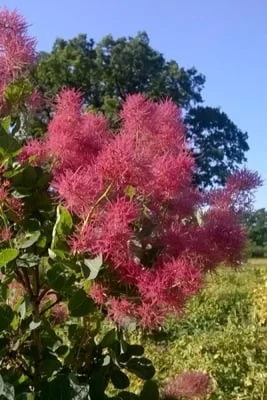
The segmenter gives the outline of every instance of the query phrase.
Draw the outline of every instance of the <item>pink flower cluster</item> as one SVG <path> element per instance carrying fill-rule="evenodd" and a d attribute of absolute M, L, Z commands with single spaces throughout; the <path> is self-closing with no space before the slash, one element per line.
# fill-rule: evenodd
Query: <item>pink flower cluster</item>
<path fill-rule="evenodd" d="M 173 379 L 165 386 L 163 395 L 165 400 L 177 400 L 181 398 L 186 398 L 190 399 L 197 398 L 199 399 L 205 397 L 210 392 L 211 388 L 211 381 L 210 376 L 202 372 L 192 371 L 188 371 L 182 373 L 178 375 Z"/>
<path fill-rule="evenodd" d="M 36 43 L 34 39 L 28 36 L 27 29 L 28 27 L 26 21 L 15 11 L 10 11 L 4 8 L 0 13 L 0 112 L 5 111 L 6 104 L 4 100 L 4 91 L 8 84 L 13 82 L 22 77 L 25 72 L 35 62 L 35 45 Z M 31 104 L 36 101 L 36 93 L 31 99 Z"/>
<path fill-rule="evenodd" d="M 22 199 L 17 198 L 12 195 L 12 189 L 9 181 L 0 177 L 0 207 L 2 211 L 3 212 L 7 212 L 11 213 L 16 220 L 21 218 L 23 214 L 23 204 L 21 200 Z M 5 241 L 11 238 L 12 234 L 8 228 L 3 228 L 0 235 L 1 237 L 0 241 Z"/>
<path fill-rule="evenodd" d="M 35 154 L 35 162 L 50 161 L 53 166 L 53 187 L 62 203 L 81 220 L 70 242 L 73 252 L 92 257 L 102 254 L 104 261 L 103 271 L 90 291 L 95 301 L 105 308 L 112 319 L 121 324 L 133 317 L 143 326 L 153 327 L 159 324 L 168 312 L 181 312 L 188 297 L 196 293 L 202 286 L 204 273 L 222 263 L 238 264 L 241 260 L 241 251 L 245 242 L 245 233 L 239 222 L 238 214 L 241 208 L 248 205 L 249 194 L 260 182 L 258 176 L 245 170 L 230 178 L 225 188 L 208 194 L 199 192 L 193 185 L 194 161 L 187 147 L 180 111 L 171 101 L 153 103 L 141 95 L 129 96 L 123 106 L 121 114 L 121 130 L 115 133 L 110 131 L 106 119 L 101 115 L 83 111 L 81 95 L 75 90 L 64 90 L 58 95 L 55 115 L 49 126 L 45 139 L 40 142 L 32 141 L 25 148 L 22 156 L 24 160 Z M 200 211 L 201 219 L 196 216 Z"/>

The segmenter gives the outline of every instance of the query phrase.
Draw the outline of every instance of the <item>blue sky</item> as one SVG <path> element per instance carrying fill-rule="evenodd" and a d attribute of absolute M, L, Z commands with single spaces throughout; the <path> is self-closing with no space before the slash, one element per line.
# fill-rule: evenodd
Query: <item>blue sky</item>
<path fill-rule="evenodd" d="M 162 52 L 167 59 L 175 59 L 181 65 L 187 67 L 195 66 L 199 71 L 205 74 L 207 79 L 203 96 L 207 105 L 220 106 L 241 129 L 248 131 L 250 148 L 247 166 L 260 172 L 265 182 L 264 186 L 257 192 L 255 207 L 267 207 L 267 126 L 266 122 L 267 110 L 267 0 L 261 0 L 147 0 L 63 0 L 3 0 L 0 5 L 5 5 L 9 8 L 17 8 L 26 18 L 31 25 L 30 31 L 38 40 L 38 49 L 49 51 L 56 37 L 70 38 L 80 33 L 86 33 L 97 41 L 110 32 L 116 37 L 134 35 L 141 30 L 147 30 L 153 47 Z"/>

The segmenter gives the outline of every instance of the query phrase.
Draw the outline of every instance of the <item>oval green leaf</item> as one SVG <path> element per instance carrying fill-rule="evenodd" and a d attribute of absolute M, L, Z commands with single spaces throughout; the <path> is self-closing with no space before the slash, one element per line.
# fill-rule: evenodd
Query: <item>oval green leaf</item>
<path fill-rule="evenodd" d="M 84 290 L 81 289 L 74 293 L 69 302 L 69 310 L 72 316 L 75 317 L 81 317 L 90 313 L 91 312 L 95 311 L 95 305 L 93 301 L 90 297 L 88 297 Z"/>
<path fill-rule="evenodd" d="M 154 366 L 150 360 L 144 357 L 140 357 L 142 358 L 132 358 L 128 361 L 127 365 L 127 369 L 138 377 L 144 380 L 148 380 L 152 378 L 154 376 L 155 372 Z"/>
<path fill-rule="evenodd" d="M 7 265 L 7 264 L 15 259 L 16 259 L 19 254 L 19 253 L 18 249 L 10 248 L 9 248 L 2 250 L 0 253 L 0 267 Z"/>

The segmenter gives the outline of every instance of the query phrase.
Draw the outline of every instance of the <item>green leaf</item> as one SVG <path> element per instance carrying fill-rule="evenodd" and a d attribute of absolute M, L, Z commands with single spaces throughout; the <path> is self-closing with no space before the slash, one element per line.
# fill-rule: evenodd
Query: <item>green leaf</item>
<path fill-rule="evenodd" d="M 144 350 L 143 346 L 141 346 L 137 344 L 128 344 L 126 353 L 129 354 L 129 357 L 136 356 L 142 356 L 144 354 Z"/>
<path fill-rule="evenodd" d="M 26 314 L 26 300 L 25 302 L 24 298 L 22 298 L 22 303 L 20 300 L 20 303 L 18 307 L 17 311 L 20 315 L 20 318 L 23 319 L 25 318 Z"/>
<path fill-rule="evenodd" d="M 106 367 L 102 367 L 98 369 L 94 368 L 91 375 L 90 384 L 90 388 L 89 399 L 96 400 L 106 400 L 105 390 L 107 386 L 108 382 L 108 379 L 106 379 L 107 369 Z"/>
<path fill-rule="evenodd" d="M 144 357 L 140 358 L 131 358 L 127 363 L 127 364 L 126 368 L 140 378 L 145 380 L 149 380 L 150 379 L 154 376 L 155 372 L 154 366 L 150 360 Z"/>
<path fill-rule="evenodd" d="M 27 194 L 31 194 L 33 192 L 32 191 L 36 190 L 36 183 L 38 179 L 38 176 L 41 172 L 39 168 L 38 167 L 34 167 L 28 164 L 26 168 L 21 168 L 14 176 L 13 174 L 12 181 L 13 185 L 16 189 L 17 192 L 21 195 Z"/>
<path fill-rule="evenodd" d="M 135 394 L 127 391 L 123 391 L 121 392 L 116 396 L 114 400 L 137 400 L 141 399 Z M 154 400 L 149 398 L 149 399 L 146 400 Z"/>
<path fill-rule="evenodd" d="M 0 124 L 7 134 L 11 133 L 10 132 L 11 121 L 11 117 L 10 116 L 6 116 L 8 117 L 3 118 L 0 120 Z"/>
<path fill-rule="evenodd" d="M 132 345 L 126 342 L 122 339 L 120 340 L 120 344 L 122 352 L 117 358 L 119 362 L 124 364 L 128 362 L 132 356 L 139 356 L 143 355 L 144 351 L 144 349 L 142 346 L 138 345 Z"/>
<path fill-rule="evenodd" d="M 110 354 L 109 356 L 108 354 L 104 356 L 102 364 L 104 366 L 108 366 L 110 364 L 111 360 Z"/>
<path fill-rule="evenodd" d="M 89 394 L 89 390 L 90 388 L 88 384 L 81 384 L 76 380 L 74 375 L 70 375 L 70 383 L 74 393 L 73 394 L 72 400 L 90 400 Z"/>
<path fill-rule="evenodd" d="M 42 249 L 44 249 L 46 247 L 47 241 L 47 237 L 43 235 L 44 236 L 41 236 L 38 240 L 36 244 L 36 246 Z"/>
<path fill-rule="evenodd" d="M 10 169 L 4 172 L 3 175 L 5 178 L 9 179 L 15 177 L 17 175 L 21 174 L 23 170 L 24 170 L 29 166 L 26 164 L 21 165 L 19 164 L 13 163 L 12 165 L 12 169 Z"/>
<path fill-rule="evenodd" d="M 134 187 L 130 185 L 128 185 L 125 190 L 125 195 L 129 197 L 132 200 L 136 193 L 136 191 L 135 187 Z"/>
<path fill-rule="evenodd" d="M 113 385 L 114 385 L 115 388 L 120 389 L 126 389 L 130 384 L 130 382 L 128 376 L 123 372 L 120 369 L 116 368 L 112 373 L 110 377 Z"/>
<path fill-rule="evenodd" d="M 1 154 L 3 158 L 10 157 L 14 156 L 18 154 L 21 148 L 20 144 L 8 133 L 5 130 L 5 129 L 0 126 L 0 154 Z"/>
<path fill-rule="evenodd" d="M 37 231 L 33 232 L 27 232 L 21 237 L 17 240 L 16 239 L 16 244 L 18 248 L 25 249 L 32 246 L 34 244 L 38 241 L 41 234 L 41 232 L 40 231 Z"/>
<path fill-rule="evenodd" d="M 57 208 L 57 217 L 56 222 L 53 229 L 51 249 L 60 248 L 60 245 L 62 245 L 62 240 L 64 244 L 64 240 L 71 232 L 73 224 L 72 218 L 69 212 L 63 206 L 59 205 Z"/>
<path fill-rule="evenodd" d="M 153 399 L 154 400 L 160 400 L 158 387 L 157 384 L 153 381 L 149 380 L 145 382 L 142 390 L 140 394 L 140 399 L 143 400 Z"/>
<path fill-rule="evenodd" d="M 54 371 L 56 371 L 60 370 L 62 366 L 61 363 L 58 358 L 54 354 L 50 353 L 46 354 L 45 353 L 44 359 L 42 363 L 42 370 L 45 375 L 50 376 L 51 376 Z"/>
<path fill-rule="evenodd" d="M 44 346 L 48 348 L 54 348 L 55 345 L 61 343 L 61 339 L 62 340 L 56 333 L 53 326 L 51 326 L 51 325 L 47 319 L 43 319 L 42 322 L 42 335 Z M 26 327 L 25 327 L 26 329 L 28 328 Z"/>
<path fill-rule="evenodd" d="M 27 253 L 29 252 L 22 254 L 18 259 L 17 257 L 16 263 L 17 267 L 24 268 L 31 268 L 39 264 L 40 262 L 40 258 L 39 256 L 32 253 Z"/>
<path fill-rule="evenodd" d="M 112 351 L 113 351 L 116 357 L 119 357 L 121 352 L 121 346 L 119 341 L 117 340 L 113 340 L 115 341 L 111 344 L 113 345 L 109 345 L 112 347 Z"/>
<path fill-rule="evenodd" d="M 0 330 L 7 330 L 10 326 L 14 317 L 14 313 L 11 307 L 6 304 L 1 304 L 0 307 Z"/>
<path fill-rule="evenodd" d="M 29 193 L 23 194 L 16 190 L 13 190 L 15 191 L 11 191 L 13 192 L 11 193 L 13 197 L 20 199 L 23 199 L 27 197 L 29 197 L 32 195 Z"/>
<path fill-rule="evenodd" d="M 37 329 L 39 326 L 40 328 L 41 322 L 42 321 L 34 322 L 36 321 L 31 321 L 30 325 L 29 323 L 29 328 L 31 331 Z"/>
<path fill-rule="evenodd" d="M 117 330 L 113 329 L 106 333 L 104 337 L 100 343 L 100 346 L 104 348 L 113 345 L 113 344 L 116 339 L 116 331 Z"/>
<path fill-rule="evenodd" d="M 128 345 L 128 347 L 127 351 L 132 355 L 136 356 L 140 356 L 144 354 L 144 350 L 143 346 L 135 344 L 133 345 Z"/>
<path fill-rule="evenodd" d="M 62 264 L 55 264 L 54 266 L 47 271 L 47 277 L 51 288 L 57 291 L 63 292 L 68 289 L 68 292 L 73 284 L 74 284 L 75 280 L 75 276 L 68 273 Z"/>
<path fill-rule="evenodd" d="M 42 172 L 39 177 L 36 183 L 36 187 L 42 189 L 42 188 L 46 188 L 48 187 L 51 180 L 51 174 L 42 170 Z"/>
<path fill-rule="evenodd" d="M 72 297 L 70 299 L 69 304 L 69 308 L 70 312 L 73 317 L 80 317 L 88 314 L 91 312 L 95 311 L 95 305 L 92 299 L 89 297 L 87 295 L 81 288 L 80 290 L 76 291 Z"/>
<path fill-rule="evenodd" d="M 15 400 L 15 393 L 14 386 L 8 383 L 5 383 L 3 392 L 2 397 L 3 395 L 4 399 L 9 400 Z"/>
<path fill-rule="evenodd" d="M 10 327 L 13 329 L 11 330 L 17 331 L 18 328 L 20 323 L 20 318 L 18 314 L 16 312 L 16 315 L 15 313 L 12 321 L 10 325 Z"/>
<path fill-rule="evenodd" d="M 10 341 L 11 340 L 6 337 L 1 337 L 0 340 L 0 356 L 3 357 L 5 355 L 9 352 Z"/>
<path fill-rule="evenodd" d="M 63 346 L 58 347 L 55 351 L 58 356 L 61 357 L 62 357 L 68 353 L 69 347 L 65 345 L 61 345 Z"/>
<path fill-rule="evenodd" d="M 32 233 L 36 231 L 39 231 L 41 227 L 41 224 L 39 220 L 35 218 L 29 218 L 31 219 L 26 219 L 22 224 L 22 229 L 24 232 L 28 232 Z"/>
<path fill-rule="evenodd" d="M 103 258 L 101 254 L 99 255 L 93 259 L 84 259 L 84 265 L 82 265 L 83 275 L 84 273 L 85 278 L 89 279 L 90 280 L 95 279 L 97 276 L 103 263 Z"/>
<path fill-rule="evenodd" d="M 66 278 L 65 271 L 62 269 L 50 268 L 47 273 L 47 277 L 52 289 L 57 290 L 59 290 L 65 287 L 66 283 Z"/>
<path fill-rule="evenodd" d="M 4 382 L 2 377 L 0 374 L 0 396 L 3 395 L 4 389 L 4 385 L 5 387 Z"/>
<path fill-rule="evenodd" d="M 3 282 L 2 280 L 0 287 L 0 302 L 6 302 L 7 298 L 8 299 L 10 291 L 8 286 L 10 282 Z M 11 282 L 14 279 L 10 279 Z M 12 276 L 11 278 L 13 278 Z"/>
<path fill-rule="evenodd" d="M 22 393 L 17 396 L 16 395 L 16 400 L 33 400 L 35 399 L 35 395 L 33 393 L 25 392 L 26 393 Z"/>
<path fill-rule="evenodd" d="M 53 380 L 49 381 L 45 381 L 41 384 L 40 391 L 40 400 L 72 400 L 72 396 L 73 392 L 71 387 L 70 382 L 68 375 L 62 374 L 58 374 Z"/>
<path fill-rule="evenodd" d="M 17 80 L 8 84 L 5 89 L 4 92 L 4 97 L 7 102 L 14 108 L 15 107 L 16 108 L 23 105 L 23 104 L 26 100 L 32 93 L 33 92 L 33 88 L 31 82 L 27 79 L 21 78 Z"/>
<path fill-rule="evenodd" d="M 6 265 L 10 262 L 17 258 L 17 257 L 19 254 L 19 253 L 18 249 L 10 248 L 9 248 L 2 250 L 0 253 L 0 267 L 2 267 Z"/>

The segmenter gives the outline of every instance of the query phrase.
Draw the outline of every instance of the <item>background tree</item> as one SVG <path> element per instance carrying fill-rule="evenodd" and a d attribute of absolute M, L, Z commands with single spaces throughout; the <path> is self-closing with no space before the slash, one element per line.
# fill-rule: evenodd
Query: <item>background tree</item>
<path fill-rule="evenodd" d="M 252 256 L 264 256 L 265 252 L 267 248 L 267 212 L 264 208 L 251 212 L 246 214 L 245 223 L 248 230 L 248 235 L 250 242 L 250 251 Z"/>
<path fill-rule="evenodd" d="M 118 115 L 121 105 L 128 94 L 141 93 L 152 99 L 158 99 L 171 98 L 177 105 L 183 109 L 187 131 L 187 136 L 191 140 L 197 163 L 197 181 L 200 186 L 207 186 L 215 183 L 224 184 L 227 175 L 235 170 L 237 166 L 246 160 L 245 153 L 249 148 L 247 142 L 247 133 L 241 131 L 220 109 L 202 106 L 203 101 L 201 93 L 205 82 L 205 77 L 194 68 L 184 69 L 174 60 L 166 61 L 162 54 L 153 49 L 150 45 L 148 36 L 144 31 L 134 37 L 114 39 L 111 35 L 105 37 L 96 45 L 92 39 L 88 40 L 86 35 L 81 35 L 68 41 L 61 39 L 56 40 L 51 53 L 40 53 L 38 64 L 34 74 L 37 83 L 45 94 L 49 96 L 54 96 L 62 86 L 78 88 L 82 90 L 85 103 L 92 109 L 102 111 L 113 123 L 116 128 L 119 122 Z"/>
<path fill-rule="evenodd" d="M 217 108 L 198 106 L 190 109 L 185 118 L 185 122 L 187 129 L 187 135 L 192 144 L 192 149 L 197 162 L 197 169 L 196 180 L 198 184 L 204 186 L 224 183 L 230 171 L 236 170 L 241 163 L 245 161 L 244 152 L 248 150 L 247 138 L 247 134 L 242 132 L 229 118 L 226 113 Z"/>

